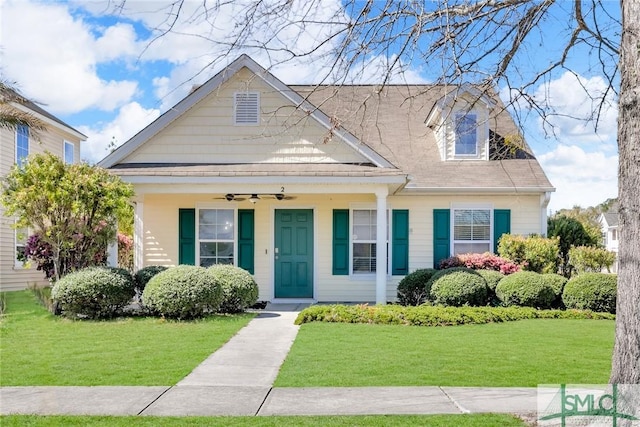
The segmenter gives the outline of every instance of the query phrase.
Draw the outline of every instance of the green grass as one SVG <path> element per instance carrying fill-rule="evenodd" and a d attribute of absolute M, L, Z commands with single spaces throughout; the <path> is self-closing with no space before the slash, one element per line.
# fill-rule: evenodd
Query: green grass
<path fill-rule="evenodd" d="M 275 383 L 279 387 L 326 386 L 423 386 L 430 385 L 457 386 L 534 387 L 542 383 L 607 383 L 609 378 L 614 335 L 614 321 L 601 320 L 535 319 L 496 324 L 435 327 L 325 323 L 311 323 L 302 325 L 300 331 Z"/>
<path fill-rule="evenodd" d="M 521 427 L 526 425 L 523 421 L 511 415 L 495 414 L 466 414 L 464 415 L 419 415 L 385 416 L 287 416 L 253 417 L 148 417 L 144 416 L 132 417 L 65 416 L 8 416 L 0 417 L 0 424 L 7 427 L 13 426 L 28 427 L 79 426 L 116 426 L 129 427 L 133 425 L 137 427 L 176 426 L 258 426 L 262 427 L 301 426 L 353 427 L 364 426 L 399 426 L 448 427 L 452 426 L 463 427 Z"/>
<path fill-rule="evenodd" d="M 40 305 L 30 291 L 6 292 L 6 311 L 0 323 L 0 386 L 55 385 L 61 386 L 70 385 L 173 385 L 193 370 L 196 366 L 233 336 L 236 332 L 250 321 L 253 315 L 213 316 L 202 320 L 188 322 L 166 321 L 156 318 L 125 318 L 108 321 L 76 321 L 53 316 Z"/>

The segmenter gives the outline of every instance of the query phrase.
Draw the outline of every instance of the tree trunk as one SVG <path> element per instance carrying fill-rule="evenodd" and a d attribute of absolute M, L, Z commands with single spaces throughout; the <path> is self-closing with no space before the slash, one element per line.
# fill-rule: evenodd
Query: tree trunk
<path fill-rule="evenodd" d="M 622 35 L 620 61 L 621 79 L 618 125 L 619 169 L 619 266 L 615 344 L 612 365 L 611 383 L 627 384 L 640 384 L 640 140 L 640 56 L 639 52 L 640 40 L 640 2 L 636 0 L 622 0 Z"/>

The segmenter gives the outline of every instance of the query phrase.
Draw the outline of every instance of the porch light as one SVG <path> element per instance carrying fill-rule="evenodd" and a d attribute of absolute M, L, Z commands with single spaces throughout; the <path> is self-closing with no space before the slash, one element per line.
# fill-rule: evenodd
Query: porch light
<path fill-rule="evenodd" d="M 260 200 L 260 199 L 257 194 L 252 194 L 250 198 L 248 199 L 251 203 L 255 204 L 256 202 Z"/>

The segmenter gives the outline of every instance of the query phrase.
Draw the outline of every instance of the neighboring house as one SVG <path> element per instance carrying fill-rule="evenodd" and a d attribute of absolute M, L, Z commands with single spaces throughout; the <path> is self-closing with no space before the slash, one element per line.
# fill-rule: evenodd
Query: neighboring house
<path fill-rule="evenodd" d="M 59 156 L 69 163 L 79 162 L 80 158 L 80 142 L 86 140 L 86 136 L 71 127 L 32 102 L 26 100 L 22 103 L 12 102 L 9 107 L 31 114 L 46 126 L 46 130 L 39 132 L 39 139 L 35 139 L 27 127 L 19 125 L 16 131 L 0 128 L 0 177 L 6 176 L 15 164 L 22 164 L 29 155 L 47 151 Z M 4 207 L 0 203 L 0 291 L 23 289 L 30 284 L 42 284 L 46 283 L 43 272 L 36 270 L 35 265 L 27 269 L 17 258 L 17 251 L 22 250 L 30 232 L 28 229 L 14 229 L 15 219 L 4 215 Z"/>
<path fill-rule="evenodd" d="M 611 270 L 612 273 L 617 273 L 618 269 L 618 241 L 619 237 L 618 222 L 618 211 L 617 204 L 615 204 L 606 212 L 601 214 L 599 218 L 602 229 L 603 243 L 606 249 L 615 253 L 616 255 L 616 259 Z"/>
<path fill-rule="evenodd" d="M 383 303 L 395 299 L 397 284 L 408 272 L 432 266 L 454 253 L 494 251 L 502 233 L 546 233 L 546 208 L 553 188 L 527 146 L 517 148 L 507 142 L 519 140 L 516 126 L 499 102 L 479 93 L 474 87 L 412 86 L 287 86 L 244 54 L 99 163 L 135 186 L 135 266 L 231 263 L 251 271 L 257 281 L 262 300 L 338 301 Z"/>

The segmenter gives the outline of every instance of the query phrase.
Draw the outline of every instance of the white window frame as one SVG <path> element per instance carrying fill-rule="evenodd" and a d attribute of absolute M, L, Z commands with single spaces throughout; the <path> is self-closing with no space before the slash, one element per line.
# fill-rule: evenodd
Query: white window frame
<path fill-rule="evenodd" d="M 233 243 L 233 261 L 230 265 L 237 266 L 237 253 L 238 247 L 237 240 L 238 232 L 237 228 L 238 224 L 237 207 L 226 205 L 198 205 L 196 208 L 196 262 L 198 266 L 202 266 L 201 259 L 200 243 L 210 243 L 214 242 Z M 200 210 L 225 210 L 232 211 L 233 217 L 233 239 L 200 239 Z M 213 265 L 218 263 L 214 263 Z"/>
<path fill-rule="evenodd" d="M 235 92 L 233 98 L 233 121 L 235 126 L 257 126 L 260 122 L 260 92 L 251 92 L 247 91 L 245 92 Z M 252 97 L 255 96 L 256 102 L 255 120 L 247 121 L 239 121 L 238 110 L 238 106 L 240 102 L 243 102 L 238 98 L 248 96 Z"/>
<path fill-rule="evenodd" d="M 75 144 L 69 141 L 65 140 L 63 140 L 63 161 L 67 164 L 71 164 L 75 163 Z M 70 147 L 71 159 L 70 163 L 67 158 L 67 150 L 69 146 Z"/>
<path fill-rule="evenodd" d="M 479 118 L 479 114 L 472 110 L 468 111 L 464 110 L 459 110 L 454 113 L 453 121 L 454 135 L 454 145 L 453 150 L 455 158 L 462 157 L 471 157 L 476 158 L 478 155 L 478 134 L 480 129 L 478 123 Z M 470 134 L 468 133 L 460 133 L 458 129 L 458 121 L 462 119 L 463 120 L 467 117 L 473 117 L 475 125 L 474 132 L 473 131 L 474 139 L 474 149 L 473 153 L 459 153 L 457 152 L 459 138 L 460 139 Z"/>
<path fill-rule="evenodd" d="M 450 208 L 451 209 L 450 220 L 450 241 L 451 255 L 453 256 L 457 254 L 456 249 L 456 244 L 464 244 L 475 243 L 482 244 L 486 243 L 488 246 L 487 251 L 492 252 L 494 243 L 493 241 L 494 219 L 494 209 L 493 205 L 483 204 L 452 204 Z M 466 211 L 464 210 L 479 211 L 489 211 L 489 240 L 464 240 L 455 238 L 455 223 L 456 211 Z"/>
<path fill-rule="evenodd" d="M 349 246 L 349 273 L 351 278 L 365 278 L 369 279 L 376 276 L 376 271 L 370 272 L 354 272 L 354 243 L 368 243 L 377 244 L 377 239 L 370 239 L 356 240 L 354 233 L 354 211 L 369 211 L 373 212 L 374 226 L 377 227 L 376 215 L 377 211 L 376 206 L 372 204 L 351 204 L 349 211 L 349 225 L 350 229 Z M 392 229 L 391 218 L 391 212 L 392 210 L 388 205 L 387 210 L 387 270 L 386 272 L 388 277 L 390 277 L 391 269 L 392 251 L 390 242 L 391 238 L 390 234 Z"/>
<path fill-rule="evenodd" d="M 22 167 L 23 163 L 26 159 L 30 153 L 30 131 L 28 126 L 24 125 L 18 125 L 15 132 L 15 146 L 14 144 L 15 152 L 15 163 L 20 167 Z M 20 138 L 22 134 L 20 129 L 26 129 L 26 135 L 24 135 L 26 138 L 26 148 L 27 152 L 25 157 L 19 157 L 19 146 Z"/>
<path fill-rule="evenodd" d="M 25 264 L 21 261 L 18 260 L 17 253 L 19 246 L 26 247 L 26 244 L 30 235 L 32 234 L 29 228 L 14 228 L 14 246 L 15 250 L 14 257 L 14 266 L 17 268 L 23 268 Z M 23 245 L 19 245 L 19 233 L 26 232 L 25 237 Z"/>

